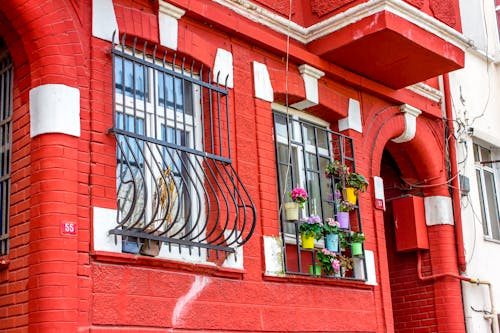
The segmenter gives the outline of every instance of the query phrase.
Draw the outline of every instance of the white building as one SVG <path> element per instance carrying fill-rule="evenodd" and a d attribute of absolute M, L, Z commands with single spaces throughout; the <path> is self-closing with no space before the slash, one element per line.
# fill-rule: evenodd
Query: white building
<path fill-rule="evenodd" d="M 499 219 L 500 167 L 500 46 L 496 11 L 500 10 L 500 0 L 484 0 L 478 1 L 460 0 L 464 35 L 476 46 L 466 51 L 464 68 L 450 74 L 451 94 L 455 120 L 454 124 L 457 143 L 457 156 L 461 182 L 462 196 L 461 200 L 464 242 L 467 269 L 464 275 L 490 283 L 491 289 L 488 284 L 477 284 L 463 283 L 464 308 L 467 331 L 471 333 L 498 332 L 498 321 L 492 321 L 492 310 L 497 317 L 500 304 L 500 223 Z"/>

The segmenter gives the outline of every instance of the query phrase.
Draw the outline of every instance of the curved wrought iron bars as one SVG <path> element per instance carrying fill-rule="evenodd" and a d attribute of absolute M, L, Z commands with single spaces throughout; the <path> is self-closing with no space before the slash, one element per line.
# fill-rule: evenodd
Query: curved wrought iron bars
<path fill-rule="evenodd" d="M 180 252 L 182 246 L 199 249 L 203 248 L 230 253 L 249 240 L 255 228 L 256 218 L 255 207 L 249 194 L 233 166 L 230 153 L 230 119 L 227 97 L 227 88 L 211 81 L 211 71 L 199 67 L 192 61 L 187 72 L 185 58 L 178 60 L 175 53 L 167 56 L 166 50 L 161 58 L 157 58 L 157 47 L 150 48 L 150 56 L 146 55 L 148 48 L 146 41 L 138 52 L 137 39 L 133 40 L 130 47 L 126 47 L 126 38 L 123 34 L 120 45 L 111 49 L 113 57 L 113 100 L 114 106 L 113 127 L 110 131 L 115 134 L 117 149 L 117 226 L 109 233 L 126 237 L 136 237 L 138 242 L 155 240 L 168 244 L 177 244 Z"/>

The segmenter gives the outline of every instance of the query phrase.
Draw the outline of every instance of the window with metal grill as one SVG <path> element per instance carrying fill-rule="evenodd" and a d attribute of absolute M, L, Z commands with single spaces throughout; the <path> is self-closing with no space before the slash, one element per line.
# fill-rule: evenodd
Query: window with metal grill
<path fill-rule="evenodd" d="M 0 38 L 0 256 L 5 255 L 9 253 L 9 223 L 10 189 L 11 158 L 12 148 L 12 90 L 13 68 L 11 59 Z"/>
<path fill-rule="evenodd" d="M 211 81 L 212 73 L 196 63 L 165 53 L 158 57 L 155 46 L 148 55 L 148 45 L 141 46 L 146 52 L 138 52 L 135 40 L 132 47 L 126 47 L 124 37 L 120 46 L 112 49 L 114 72 L 114 122 L 112 130 L 116 138 L 117 152 L 117 227 L 109 232 L 123 238 L 123 252 L 140 252 L 147 255 L 194 257 L 199 260 L 209 260 L 211 253 L 234 253 L 236 247 L 243 245 L 251 236 L 255 227 L 256 215 L 254 204 L 234 168 L 231 157 L 230 118 L 227 100 L 228 89 Z"/>
<path fill-rule="evenodd" d="M 342 180 L 336 177 L 325 177 L 325 171 L 329 163 L 336 160 L 354 170 L 354 154 L 352 139 L 329 129 L 329 124 L 311 115 L 278 105 L 274 105 L 274 124 L 279 190 L 279 195 L 281 206 L 281 227 L 283 242 L 284 267 L 287 274 L 302 275 L 310 275 L 350 279 L 364 280 L 366 276 L 366 270 L 363 255 L 353 256 L 346 247 L 341 244 L 332 256 L 339 259 L 349 269 L 342 269 L 338 276 L 333 276 L 321 273 L 318 253 L 325 248 L 325 233 L 321 236 L 312 249 L 304 247 L 301 239 L 299 229 L 302 219 L 315 215 L 324 223 L 330 218 L 336 221 L 339 210 L 338 197 L 343 186 Z M 284 208 L 284 203 L 291 201 L 289 194 L 296 187 L 304 188 L 308 194 L 308 199 L 303 208 L 299 209 L 299 218 L 293 220 L 287 219 Z M 344 237 L 344 244 L 350 241 L 351 231 L 361 232 L 359 208 L 355 208 L 350 214 L 350 223 L 348 227 L 339 231 Z"/>

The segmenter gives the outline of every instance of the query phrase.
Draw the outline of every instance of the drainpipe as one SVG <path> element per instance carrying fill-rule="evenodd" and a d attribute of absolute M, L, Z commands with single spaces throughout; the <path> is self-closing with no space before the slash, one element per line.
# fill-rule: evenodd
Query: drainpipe
<path fill-rule="evenodd" d="M 417 253 L 417 268 L 418 278 L 422 281 L 428 281 L 446 277 L 452 278 L 467 282 L 472 284 L 483 285 L 487 285 L 489 290 L 490 302 L 490 313 L 484 315 L 484 319 L 493 321 L 491 324 L 492 328 L 492 333 L 500 333 L 499 322 L 495 307 L 493 290 L 491 282 L 485 280 L 481 280 L 459 275 L 452 273 L 444 273 L 433 275 L 427 276 L 423 276 L 421 268 L 422 264 L 421 252 L 419 250 Z"/>
<path fill-rule="evenodd" d="M 450 88 L 449 77 L 447 73 L 443 75 L 443 86 L 446 120 L 449 131 L 449 140 L 447 140 L 448 151 L 448 155 L 450 162 L 450 169 L 452 177 L 451 184 L 451 193 L 455 226 L 455 236 L 456 242 L 458 267 L 461 273 L 466 271 L 466 262 L 464 252 L 463 228 L 462 223 L 460 201 L 459 184 L 458 169 L 456 153 L 456 140 L 454 134 L 454 128 L 452 110 L 452 105 Z"/>

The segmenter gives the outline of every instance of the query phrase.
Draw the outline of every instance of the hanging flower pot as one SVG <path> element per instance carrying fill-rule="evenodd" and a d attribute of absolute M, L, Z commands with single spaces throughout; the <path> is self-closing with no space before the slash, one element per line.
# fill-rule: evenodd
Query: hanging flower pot
<path fill-rule="evenodd" d="M 326 248 L 330 251 L 335 252 L 339 252 L 339 235 L 337 234 L 332 234 L 334 233 L 330 234 L 327 234 L 325 237 L 325 242 Z"/>
<path fill-rule="evenodd" d="M 314 236 L 306 234 L 307 233 L 301 233 L 302 247 L 306 249 L 313 249 L 314 247 Z"/>
<path fill-rule="evenodd" d="M 344 189 L 345 193 L 345 200 L 349 202 L 350 204 L 355 205 L 356 205 L 357 199 L 356 189 L 352 187 L 348 187 Z"/>
<path fill-rule="evenodd" d="M 351 245 L 351 252 L 352 256 L 357 256 L 362 255 L 362 243 L 360 242 L 353 242 Z"/>
<path fill-rule="evenodd" d="M 284 204 L 285 216 L 286 219 L 291 221 L 295 221 L 299 219 L 299 204 L 295 202 L 288 202 Z"/>
<path fill-rule="evenodd" d="M 348 229 L 349 227 L 349 212 L 338 212 L 337 215 L 337 220 L 339 223 L 339 227 L 342 229 Z"/>

